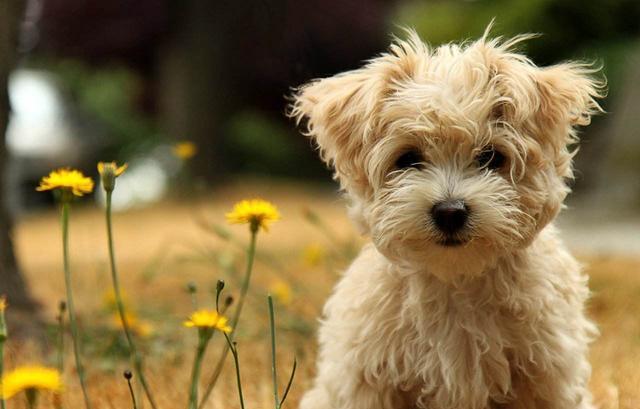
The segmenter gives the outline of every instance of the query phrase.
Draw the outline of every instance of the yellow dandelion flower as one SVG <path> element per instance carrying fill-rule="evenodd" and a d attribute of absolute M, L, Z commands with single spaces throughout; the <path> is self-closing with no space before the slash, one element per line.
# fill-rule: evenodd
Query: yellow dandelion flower
<path fill-rule="evenodd" d="M 142 337 L 147 337 L 151 335 L 153 331 L 153 327 L 152 324 L 144 320 L 139 319 L 137 315 L 129 311 L 125 311 L 125 318 L 128 328 L 133 332 Z M 123 326 L 122 321 L 118 313 L 114 313 L 111 318 L 111 322 L 114 327 L 122 330 Z"/>
<path fill-rule="evenodd" d="M 0 296 L 0 313 L 4 312 L 7 306 L 6 297 L 4 296 Z"/>
<path fill-rule="evenodd" d="M 269 202 L 261 199 L 253 199 L 251 200 L 243 200 L 235 204 L 233 210 L 226 214 L 226 218 L 229 223 L 236 224 L 250 224 L 252 231 L 256 231 L 261 227 L 267 232 L 269 224 L 280 219 L 280 215 L 276 207 Z"/>
<path fill-rule="evenodd" d="M 111 324 L 115 327 L 121 329 L 123 328 L 123 324 L 121 319 L 119 313 L 116 312 L 111 315 Z M 126 323 L 130 327 L 136 323 L 137 321 L 137 316 L 127 311 L 125 311 L 125 315 L 124 313 Z"/>
<path fill-rule="evenodd" d="M 326 253 L 325 248 L 318 244 L 309 244 L 303 251 L 303 260 L 306 265 L 311 266 L 318 266 L 322 261 L 325 257 Z"/>
<path fill-rule="evenodd" d="M 117 301 L 116 293 L 112 287 L 103 293 L 103 304 L 105 309 L 109 311 L 117 311 L 118 306 Z M 121 290 L 120 293 L 125 309 L 128 304 L 129 306 L 129 301 L 127 293 L 123 290 Z"/>
<path fill-rule="evenodd" d="M 59 372 L 55 369 L 38 366 L 22 366 L 3 376 L 2 381 L 2 391 L 1 395 L 3 399 L 8 399 L 23 391 L 30 390 L 48 390 L 57 393 L 62 392 L 63 386 L 62 380 Z"/>
<path fill-rule="evenodd" d="M 150 337 L 153 333 L 154 332 L 154 328 L 152 324 L 150 322 L 140 320 L 134 328 L 134 330 L 138 336 L 143 337 L 141 338 L 146 338 Z"/>
<path fill-rule="evenodd" d="M 278 302 L 283 305 L 287 306 L 291 304 L 292 298 L 292 290 L 290 286 L 286 282 L 282 281 L 275 281 L 270 287 L 270 291 Z"/>
<path fill-rule="evenodd" d="M 182 160 L 186 160 L 190 159 L 197 154 L 197 147 L 195 143 L 189 141 L 180 142 L 175 144 L 172 149 L 174 155 Z"/>
<path fill-rule="evenodd" d="M 64 168 L 50 172 L 49 175 L 42 178 L 39 186 L 35 189 L 38 191 L 54 190 L 58 189 L 70 192 L 76 196 L 81 196 L 92 192 L 94 185 L 92 178 L 87 177 L 80 171 L 73 169 Z"/>
<path fill-rule="evenodd" d="M 226 333 L 233 331 L 231 327 L 227 325 L 228 319 L 213 310 L 201 309 L 192 313 L 187 321 L 184 321 L 183 325 L 190 328 L 195 327 L 199 329 L 216 329 Z"/>

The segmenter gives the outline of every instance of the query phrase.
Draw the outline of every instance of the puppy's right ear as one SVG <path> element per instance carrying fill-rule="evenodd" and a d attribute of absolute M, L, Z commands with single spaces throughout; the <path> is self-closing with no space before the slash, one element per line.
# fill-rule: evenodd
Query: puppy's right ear
<path fill-rule="evenodd" d="M 321 158 L 330 166 L 335 167 L 336 175 L 344 187 L 362 186 L 367 181 L 364 172 L 364 148 L 374 135 L 375 123 L 375 113 L 379 105 L 385 81 L 366 68 L 344 73 L 328 78 L 316 80 L 298 89 L 294 96 L 288 115 L 296 119 L 297 124 L 305 123 L 306 133 L 319 145 Z"/>

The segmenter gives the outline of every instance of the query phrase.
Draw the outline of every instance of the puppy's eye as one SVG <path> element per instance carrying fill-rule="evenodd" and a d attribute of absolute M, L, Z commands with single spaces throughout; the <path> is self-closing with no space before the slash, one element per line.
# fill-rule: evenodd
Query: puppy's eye
<path fill-rule="evenodd" d="M 486 168 L 490 170 L 496 170 L 502 167 L 506 160 L 505 156 L 494 148 L 492 147 L 488 147 L 477 155 L 475 159 L 477 165 L 481 168 Z"/>
<path fill-rule="evenodd" d="M 398 157 L 395 163 L 396 168 L 400 169 L 413 168 L 422 168 L 422 162 L 424 162 L 424 158 L 421 153 L 416 150 L 409 150 Z"/>

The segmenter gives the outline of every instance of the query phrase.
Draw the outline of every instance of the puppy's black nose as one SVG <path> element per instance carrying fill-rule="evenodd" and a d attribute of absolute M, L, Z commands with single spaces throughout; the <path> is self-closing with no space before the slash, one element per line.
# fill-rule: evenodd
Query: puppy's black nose
<path fill-rule="evenodd" d="M 432 217 L 438 229 L 447 234 L 454 234 L 463 228 L 468 218 L 469 211 L 463 200 L 447 200 L 435 204 L 432 209 Z"/>

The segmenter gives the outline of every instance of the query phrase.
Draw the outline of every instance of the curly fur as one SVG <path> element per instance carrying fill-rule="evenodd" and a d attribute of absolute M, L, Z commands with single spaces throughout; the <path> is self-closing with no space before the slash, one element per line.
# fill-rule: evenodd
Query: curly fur
<path fill-rule="evenodd" d="M 586 350 L 597 331 L 582 310 L 589 293 L 581 268 L 564 247 L 552 223 L 569 191 L 566 181 L 572 177 L 570 145 L 577 142 L 576 125 L 587 125 L 591 116 L 601 110 L 595 99 L 602 96 L 605 83 L 592 77 L 596 70 L 583 63 L 572 62 L 539 68 L 513 48 L 529 34 L 504 41 L 485 36 L 474 42 L 431 49 L 410 31 L 407 40 L 396 40 L 388 52 L 369 61 L 363 68 L 312 82 L 296 91 L 290 113 L 319 145 L 321 157 L 332 167 L 349 201 L 351 216 L 371 240 L 341 279 L 325 307 L 319 335 L 320 347 L 316 380 L 301 402 L 301 409 L 487 409 L 492 408 L 593 409 L 587 385 L 590 371 Z M 471 210 L 466 227 L 455 237 L 465 242 L 464 246 L 442 246 L 442 234 L 434 224 L 430 211 L 437 201 L 461 197 Z M 503 154 L 507 161 L 499 170 L 478 166 L 477 155 L 489 146 Z M 421 152 L 421 166 L 399 169 L 394 166 L 398 157 L 409 149 Z"/>

